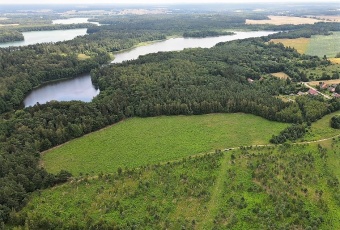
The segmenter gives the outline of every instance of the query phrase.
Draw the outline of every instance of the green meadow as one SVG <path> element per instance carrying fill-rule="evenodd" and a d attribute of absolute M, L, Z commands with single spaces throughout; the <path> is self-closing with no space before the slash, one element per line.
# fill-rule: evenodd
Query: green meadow
<path fill-rule="evenodd" d="M 267 144 L 274 133 L 275 135 L 289 125 L 287 124 L 269 121 L 260 117 L 248 114 L 236 113 L 238 114 L 216 114 L 193 116 L 166 116 L 147 118 L 131 118 L 99 131 L 71 141 L 56 148 L 51 149 L 43 154 L 41 163 L 49 172 L 56 173 L 63 169 L 70 171 L 73 175 L 97 173 L 109 173 L 116 172 L 119 167 L 124 168 L 126 167 L 131 168 L 135 167 L 180 159 L 184 157 L 201 153 L 213 152 L 216 149 L 223 149 L 241 146 Z"/>
<path fill-rule="evenodd" d="M 340 110 L 336 112 L 332 113 L 325 116 L 319 120 L 313 123 L 312 123 L 311 127 L 308 132 L 302 139 L 305 141 L 314 141 L 322 139 L 330 138 L 340 134 L 340 130 L 332 128 L 330 125 L 330 119 L 335 115 L 340 115 Z"/>
<path fill-rule="evenodd" d="M 336 54 L 340 52 L 340 32 L 332 32 L 332 34 L 327 36 L 321 35 L 313 35 L 310 40 L 310 42 L 307 48 L 306 53 L 306 54 L 310 55 L 314 55 L 322 57 L 325 55 L 329 58 L 333 58 L 337 55 Z"/>

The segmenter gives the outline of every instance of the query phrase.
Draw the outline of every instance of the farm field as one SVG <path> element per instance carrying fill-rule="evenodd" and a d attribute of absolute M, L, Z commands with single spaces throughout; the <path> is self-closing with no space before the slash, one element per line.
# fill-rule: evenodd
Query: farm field
<path fill-rule="evenodd" d="M 335 64 L 340 64 L 340 58 L 329 58 L 330 61 Z"/>
<path fill-rule="evenodd" d="M 311 38 L 310 43 L 306 51 L 306 54 L 311 55 L 315 55 L 321 57 L 325 55 L 330 58 L 334 58 L 339 51 L 340 53 L 340 32 L 331 32 L 334 34 L 326 36 L 322 35 L 313 35 Z"/>
<path fill-rule="evenodd" d="M 56 173 L 63 169 L 70 171 L 74 175 L 78 175 L 81 173 L 109 173 L 116 172 L 118 167 L 137 167 L 150 164 L 169 161 L 192 155 L 214 151 L 216 149 L 222 149 L 246 145 L 267 144 L 274 133 L 277 134 L 289 124 L 273 122 L 264 119 L 253 115 L 237 113 L 239 114 L 215 114 L 195 116 L 167 116 L 148 118 L 135 118 L 126 120 L 110 127 L 72 141 L 43 153 L 42 160 L 42 165 L 50 172 Z"/>
<path fill-rule="evenodd" d="M 287 145 L 272 147 L 243 148 L 236 150 L 188 158 L 176 162 L 139 168 L 112 174 L 105 174 L 98 177 L 89 177 L 73 178 L 70 182 L 34 194 L 26 207 L 18 213 L 12 214 L 10 222 L 12 226 L 25 223 L 29 229 L 66 229 L 75 228 L 88 229 L 92 228 L 103 229 L 108 226 L 119 228 L 158 229 L 215 229 L 278 229 L 282 228 L 293 229 L 307 229 L 313 227 L 319 229 L 340 229 L 340 223 L 339 170 L 340 138 L 306 145 Z"/>
<path fill-rule="evenodd" d="M 340 52 L 340 32 L 331 32 L 334 34 L 328 36 L 322 35 L 314 35 L 310 38 L 285 39 L 272 39 L 271 41 L 275 43 L 281 43 L 287 47 L 292 47 L 296 49 L 299 53 L 322 57 L 325 55 L 331 60 L 335 63 L 339 63 L 339 60 L 334 58 L 336 54 Z"/>
<path fill-rule="evenodd" d="M 272 39 L 271 42 L 278 43 L 282 43 L 284 46 L 289 47 L 295 48 L 299 53 L 303 54 L 306 52 L 310 42 L 310 38 L 298 38 L 296 39 Z"/>
<path fill-rule="evenodd" d="M 246 22 L 246 24 L 260 25 L 261 24 L 270 24 L 277 25 L 292 24 L 296 25 L 305 24 L 313 24 L 317 22 L 324 21 L 322 20 L 321 20 L 310 18 L 295 17 L 285 16 L 268 16 L 269 20 L 251 20 L 247 19 Z"/>

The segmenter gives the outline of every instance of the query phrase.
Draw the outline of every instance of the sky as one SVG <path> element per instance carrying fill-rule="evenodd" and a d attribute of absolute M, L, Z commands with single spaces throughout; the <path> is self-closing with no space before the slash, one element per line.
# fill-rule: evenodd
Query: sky
<path fill-rule="evenodd" d="M 258 2 L 275 3 L 285 3 L 304 2 L 309 3 L 324 2 L 332 2 L 340 4 L 340 0 L 138 0 L 81 0 L 44 0 L 46 1 L 40 0 L 0 0 L 0 4 L 118 4 L 137 4 L 135 3 L 142 4 L 155 4 L 159 5 L 163 4 L 192 3 L 214 3 L 212 2 L 219 3 L 254 3 Z"/>

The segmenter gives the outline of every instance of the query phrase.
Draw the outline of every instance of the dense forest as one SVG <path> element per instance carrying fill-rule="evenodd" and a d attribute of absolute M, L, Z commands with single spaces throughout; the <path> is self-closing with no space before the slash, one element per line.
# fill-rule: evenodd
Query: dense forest
<path fill-rule="evenodd" d="M 164 39 L 169 35 L 182 34 L 187 31 L 202 31 L 234 28 L 244 24 L 244 18 L 227 18 L 223 16 L 211 17 L 182 16 L 178 18 L 166 15 L 148 17 L 122 17 L 118 20 L 103 19 L 99 22 L 111 25 L 97 27 L 92 25 L 88 30 L 88 35 L 69 41 L 0 49 L 0 141 L 0 222 L 8 220 L 10 211 L 19 209 L 24 205 L 30 192 L 64 181 L 71 175 L 63 170 L 57 175 L 51 175 L 38 166 L 40 152 L 70 140 L 132 116 L 148 116 L 190 114 L 203 114 L 217 112 L 238 112 L 251 113 L 272 120 L 294 123 L 312 122 L 333 111 L 340 110 L 340 99 L 325 100 L 317 97 L 301 97 L 297 103 L 283 101 L 275 97 L 279 94 L 296 93 L 301 74 L 300 69 L 326 65 L 330 62 L 318 58 L 299 54 L 293 49 L 267 42 L 270 38 L 249 39 L 218 44 L 211 49 L 194 49 L 177 52 L 150 54 L 133 61 L 100 67 L 109 61 L 111 52 L 129 48 L 141 42 Z M 46 82 L 63 78 L 71 78 L 90 71 L 94 82 L 101 91 L 100 95 L 91 103 L 75 102 L 52 102 L 27 108 L 22 108 L 23 97 L 32 89 Z M 268 73 L 285 71 L 293 80 L 282 80 L 266 76 Z M 77 58 L 80 53 L 91 57 L 84 60 Z M 327 28 L 334 28 L 340 24 L 329 23 Z M 304 33 L 302 28 L 296 27 L 296 32 L 291 33 Z M 276 36 L 290 36 L 290 33 L 282 33 Z M 315 29 L 322 26 L 315 24 Z M 279 31 L 283 27 L 275 27 Z"/>

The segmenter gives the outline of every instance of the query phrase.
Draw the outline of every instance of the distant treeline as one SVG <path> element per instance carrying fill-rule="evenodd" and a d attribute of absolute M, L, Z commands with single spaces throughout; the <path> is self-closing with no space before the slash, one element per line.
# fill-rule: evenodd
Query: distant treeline
<path fill-rule="evenodd" d="M 226 35 L 233 35 L 236 33 L 232 32 L 228 32 L 214 31 L 194 31 L 190 32 L 185 32 L 183 33 L 183 37 L 192 37 L 197 38 L 202 37 L 202 38 L 206 37 L 210 37 Z"/>

